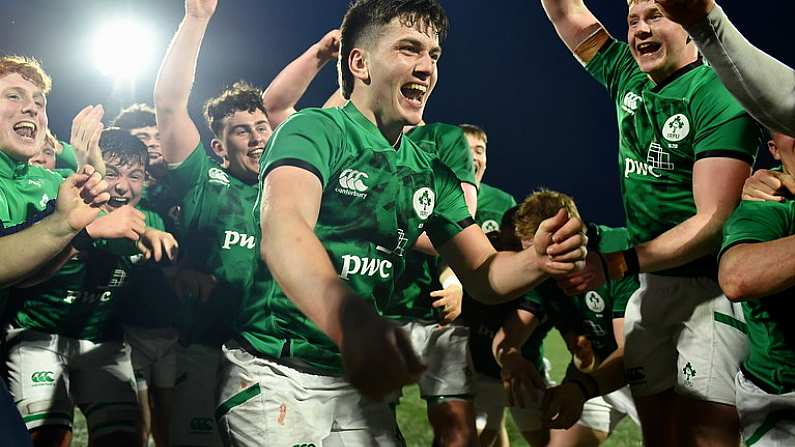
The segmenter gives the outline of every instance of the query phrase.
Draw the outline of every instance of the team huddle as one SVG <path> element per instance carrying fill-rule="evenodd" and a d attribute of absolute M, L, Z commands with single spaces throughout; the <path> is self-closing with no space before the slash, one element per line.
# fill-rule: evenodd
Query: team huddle
<path fill-rule="evenodd" d="M 396 419 L 402 386 L 417 383 L 437 446 L 507 446 L 506 409 L 529 446 L 598 446 L 627 415 L 641 426 L 644 445 L 785 446 L 795 441 L 795 342 L 786 322 L 795 274 L 789 244 L 795 244 L 795 145 L 792 107 L 773 90 L 792 83 L 792 73 L 743 39 L 713 0 L 628 0 L 626 43 L 612 36 L 580 0 L 540 0 L 561 40 L 614 103 L 618 130 L 619 178 L 627 225 L 618 229 L 588 221 L 566 193 L 540 187 L 518 204 L 510 194 L 483 182 L 487 164 L 488 133 L 474 124 L 425 123 L 422 113 L 438 80 L 437 68 L 449 22 L 437 0 L 355 0 L 337 30 L 331 30 L 289 64 L 263 90 L 240 80 L 205 102 L 204 117 L 213 137 L 206 145 L 188 108 L 201 45 L 219 0 L 185 0 L 185 14 L 161 63 L 151 105 L 132 104 L 105 125 L 102 105 L 87 106 L 74 117 L 68 142 L 49 131 L 45 104 L 52 80 L 34 58 L 0 56 L 0 246 L 7 258 L 0 266 L 4 366 L 0 402 L 1 445 L 69 446 L 76 406 L 85 416 L 91 446 L 406 446 Z M 336 62 L 340 85 L 321 106 L 296 110 L 296 104 L 328 61 Z M 553 382 L 543 340 L 557 328 L 572 356 L 562 382 Z M 768 149 L 782 167 L 750 174 L 767 127 Z M 758 71 L 769 68 L 780 82 L 776 85 Z"/>

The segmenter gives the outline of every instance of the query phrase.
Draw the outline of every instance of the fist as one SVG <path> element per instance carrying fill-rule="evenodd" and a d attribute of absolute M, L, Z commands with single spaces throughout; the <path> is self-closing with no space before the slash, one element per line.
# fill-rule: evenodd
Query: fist
<path fill-rule="evenodd" d="M 703 20 L 716 5 L 715 0 L 654 0 L 661 12 L 669 19 L 684 26 L 687 26 Z"/>

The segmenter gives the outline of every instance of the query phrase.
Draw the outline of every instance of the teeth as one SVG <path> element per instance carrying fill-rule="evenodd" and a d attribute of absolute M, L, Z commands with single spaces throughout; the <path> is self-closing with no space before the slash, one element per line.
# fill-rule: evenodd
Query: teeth
<path fill-rule="evenodd" d="M 112 206 L 122 206 L 127 204 L 129 200 L 130 199 L 119 197 L 112 197 L 109 201 L 108 203 Z"/>
<path fill-rule="evenodd" d="M 18 122 L 14 127 L 14 130 L 25 128 L 28 128 L 35 132 L 36 129 L 36 124 L 28 121 Z"/>
<path fill-rule="evenodd" d="M 261 156 L 264 151 L 264 149 L 257 149 L 255 150 L 251 151 L 247 154 L 250 156 L 255 157 Z"/>
<path fill-rule="evenodd" d="M 410 83 L 404 86 L 404 88 L 408 89 L 412 89 L 421 91 L 423 93 L 427 92 L 427 87 L 421 84 L 415 83 Z"/>

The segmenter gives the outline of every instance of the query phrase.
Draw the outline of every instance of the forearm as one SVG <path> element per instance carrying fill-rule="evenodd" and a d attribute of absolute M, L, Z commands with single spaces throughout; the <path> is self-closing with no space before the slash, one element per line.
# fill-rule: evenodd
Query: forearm
<path fill-rule="evenodd" d="M 570 51 L 574 52 L 577 47 L 602 27 L 601 25 L 586 6 L 582 0 L 542 0 L 541 2 L 548 17 L 554 26 L 559 36 Z"/>
<path fill-rule="evenodd" d="M 198 55 L 209 20 L 186 16 L 181 23 L 167 51 L 156 80 L 154 95 L 154 99 L 158 114 L 158 119 L 160 114 L 178 109 L 187 109 L 190 94 L 194 80 L 197 64 Z"/>
<path fill-rule="evenodd" d="M 624 350 L 622 346 L 614 351 L 603 361 L 599 365 L 591 374 L 598 385 L 600 395 L 605 395 L 621 388 L 626 385 L 623 358 Z"/>
<path fill-rule="evenodd" d="M 30 277 L 52 261 L 57 255 L 63 251 L 78 232 L 67 225 L 59 215 L 54 214 L 46 218 L 31 227 L 17 233 L 0 237 L 0 251 L 4 253 L 13 253 L 13 262 L 0 263 L 0 287 L 6 287 Z"/>
<path fill-rule="evenodd" d="M 497 363 L 502 367 L 503 365 L 503 357 L 507 355 L 516 355 L 521 356 L 521 349 L 524 344 L 530 337 L 537 326 L 538 322 L 534 315 L 527 311 L 518 309 L 507 317 L 496 333 L 492 341 L 492 353 Z"/>
<path fill-rule="evenodd" d="M 281 218 L 271 218 L 263 221 L 263 234 L 267 234 L 261 245 L 261 255 L 279 285 L 292 302 L 332 340 L 340 347 L 342 340 L 342 322 L 347 311 L 367 304 L 351 290 L 338 276 L 324 248 L 312 230 L 302 221 L 285 216 Z M 306 269 L 294 269 L 295 265 L 304 265 Z M 304 272 L 313 272 L 309 276 Z"/>
<path fill-rule="evenodd" d="M 689 26 L 687 30 L 693 38 L 702 53 L 710 63 L 726 86 L 752 115 L 766 126 L 790 135 L 795 135 L 795 71 L 752 45 L 732 24 L 719 6 L 716 6 L 705 19 Z"/>
<path fill-rule="evenodd" d="M 641 272 L 653 272 L 678 267 L 705 256 L 714 254 L 719 248 L 722 226 L 727 216 L 720 216 L 716 214 L 699 213 L 693 216 L 650 241 L 635 246 Z"/>
<path fill-rule="evenodd" d="M 295 111 L 295 106 L 319 72 L 330 59 L 318 58 L 318 45 L 314 44 L 301 55 L 284 68 L 273 80 L 263 93 L 262 101 L 267 111 L 271 126 L 275 128 Z"/>
<path fill-rule="evenodd" d="M 721 287 L 729 299 L 733 301 L 756 299 L 775 294 L 791 287 L 795 286 L 795 257 L 791 256 L 795 248 L 795 235 L 767 242 L 739 244 L 728 249 L 721 257 L 719 272 L 719 280 Z"/>
<path fill-rule="evenodd" d="M 496 304 L 509 301 L 528 291 L 547 279 L 547 274 L 541 270 L 536 253 L 530 249 L 519 252 L 495 252 L 469 275 L 458 275 L 464 285 L 464 289 L 475 299 L 486 304 Z"/>

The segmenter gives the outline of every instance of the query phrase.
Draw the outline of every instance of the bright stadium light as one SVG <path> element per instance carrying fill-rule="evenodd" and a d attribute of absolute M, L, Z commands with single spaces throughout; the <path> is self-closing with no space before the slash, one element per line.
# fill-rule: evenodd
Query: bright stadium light
<path fill-rule="evenodd" d="M 94 62 L 101 73 L 118 81 L 127 80 L 131 81 L 151 66 L 154 50 L 154 37 L 150 28 L 141 23 L 129 18 L 120 18 L 104 24 L 93 37 L 93 50 L 92 54 Z"/>

